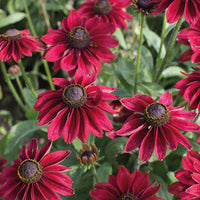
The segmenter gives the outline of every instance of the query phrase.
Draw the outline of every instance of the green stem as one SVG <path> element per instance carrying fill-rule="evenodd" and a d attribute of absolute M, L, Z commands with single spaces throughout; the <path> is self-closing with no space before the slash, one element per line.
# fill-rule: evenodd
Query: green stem
<path fill-rule="evenodd" d="M 166 11 L 165 12 L 165 13 L 163 21 L 163 25 L 162 29 L 161 38 L 159 50 L 156 61 L 156 69 L 158 67 L 158 63 L 161 56 L 162 49 L 165 37 L 166 25 L 167 24 Z"/>
<path fill-rule="evenodd" d="M 136 64 L 135 78 L 134 93 L 135 95 L 137 92 L 137 88 L 138 76 L 139 68 L 140 60 L 141 50 L 142 44 L 143 34 L 144 22 L 145 16 L 146 15 L 142 14 L 141 21 L 141 25 L 140 36 L 139 45 Z"/>
<path fill-rule="evenodd" d="M 18 62 L 18 64 L 19 66 L 23 77 L 25 82 L 30 89 L 32 93 L 35 97 L 37 100 L 37 95 L 34 89 L 31 84 L 31 83 L 28 78 L 26 74 L 22 63 L 20 59 Z"/>
<path fill-rule="evenodd" d="M 32 33 L 34 36 L 37 36 L 36 32 L 33 25 L 30 14 L 27 4 L 26 0 L 23 0 L 23 2 L 26 14 L 27 19 Z"/>
<path fill-rule="evenodd" d="M 47 28 L 51 28 L 51 25 L 49 19 L 48 13 L 46 11 L 45 7 L 44 0 L 39 0 L 39 3 L 41 8 L 45 23 L 47 27 Z"/>
<path fill-rule="evenodd" d="M 97 183 L 99 183 L 97 174 L 96 169 L 93 163 L 92 166 L 93 173 L 95 177 Z"/>
<path fill-rule="evenodd" d="M 20 98 L 15 89 L 10 79 L 9 79 L 5 65 L 2 61 L 1 63 L 1 68 L 6 81 L 8 85 L 16 100 L 18 104 L 19 104 L 23 111 L 26 111 L 26 109 Z"/>
<path fill-rule="evenodd" d="M 161 74 L 166 64 L 168 57 L 171 52 L 175 42 L 177 34 L 179 30 L 182 23 L 182 21 L 183 15 L 178 21 L 174 29 L 168 45 L 168 46 L 165 56 L 162 61 L 161 65 L 158 72 L 155 76 L 155 77 L 154 81 L 156 82 L 158 81 Z"/>
<path fill-rule="evenodd" d="M 18 76 L 15 76 L 16 80 L 18 86 L 20 91 L 25 103 L 28 105 L 28 101 L 23 91 L 23 88 L 20 80 Z"/>

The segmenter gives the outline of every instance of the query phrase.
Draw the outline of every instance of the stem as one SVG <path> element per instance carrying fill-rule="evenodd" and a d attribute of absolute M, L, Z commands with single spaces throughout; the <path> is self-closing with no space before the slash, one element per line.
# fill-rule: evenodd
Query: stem
<path fill-rule="evenodd" d="M 163 25 L 162 29 L 161 38 L 159 50 L 156 61 L 156 67 L 157 69 L 159 59 L 160 59 L 161 54 L 162 50 L 162 47 L 164 42 L 166 27 L 167 21 L 166 14 L 166 10 L 165 13 L 163 21 Z"/>
<path fill-rule="evenodd" d="M 37 36 L 36 32 L 31 19 L 29 10 L 27 5 L 26 0 L 23 0 L 25 10 L 27 18 L 31 31 L 34 36 Z"/>
<path fill-rule="evenodd" d="M 8 85 L 16 100 L 18 104 L 19 104 L 23 111 L 26 111 L 26 109 L 20 98 L 15 89 L 10 79 L 9 79 L 5 65 L 3 62 L 0 62 L 1 64 L 1 68 L 6 81 Z"/>
<path fill-rule="evenodd" d="M 155 80 L 153 81 L 157 82 L 166 64 L 168 57 L 172 50 L 173 46 L 174 45 L 177 34 L 182 23 L 182 21 L 183 15 L 178 21 L 174 29 L 171 37 L 170 40 L 165 56 L 163 59 L 159 70 L 155 77 Z"/>
<path fill-rule="evenodd" d="M 136 64 L 135 78 L 134 93 L 135 94 L 137 93 L 137 89 L 138 75 L 140 61 L 141 49 L 142 45 L 143 33 L 144 23 L 145 15 L 143 14 L 142 13 L 141 24 L 140 36 L 139 45 Z"/>
<path fill-rule="evenodd" d="M 39 3 L 41 8 L 45 23 L 47 27 L 47 28 L 51 28 L 51 25 L 49 19 L 48 13 L 46 11 L 45 7 L 44 0 L 39 0 Z"/>
<path fill-rule="evenodd" d="M 92 166 L 93 173 L 95 177 L 97 183 L 99 183 L 97 175 L 96 169 L 93 163 Z"/>
<path fill-rule="evenodd" d="M 23 91 L 23 88 L 20 80 L 18 76 L 15 76 L 16 80 L 18 86 L 20 91 L 25 103 L 28 105 L 28 101 Z"/>
<path fill-rule="evenodd" d="M 23 77 L 25 82 L 30 89 L 32 93 L 35 97 L 37 100 L 37 95 L 29 80 L 28 79 L 27 75 L 26 74 L 22 63 L 20 59 L 18 62 L 18 64 L 19 66 Z"/>

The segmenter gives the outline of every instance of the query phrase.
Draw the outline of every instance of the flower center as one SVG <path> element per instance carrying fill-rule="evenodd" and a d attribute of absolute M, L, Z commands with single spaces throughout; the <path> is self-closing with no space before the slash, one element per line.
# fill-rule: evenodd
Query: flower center
<path fill-rule="evenodd" d="M 168 122 L 169 116 L 169 112 L 168 107 L 161 103 L 153 103 L 149 105 L 146 108 L 144 113 L 146 121 L 151 125 L 157 127 L 157 126 L 161 126 Z"/>
<path fill-rule="evenodd" d="M 84 48 L 88 46 L 90 41 L 90 35 L 86 29 L 82 27 L 78 26 L 76 27 L 75 27 L 69 32 L 68 37 L 68 41 L 71 47 L 75 48 L 80 49 Z"/>
<path fill-rule="evenodd" d="M 18 168 L 18 171 L 17 172 L 20 179 L 25 183 L 29 184 L 34 183 L 38 181 L 39 181 L 40 178 L 42 173 L 41 174 L 41 170 L 42 172 L 40 164 L 34 160 L 30 159 L 27 159 L 23 161 Z"/>
<path fill-rule="evenodd" d="M 152 0 L 138 0 L 137 3 L 140 9 L 141 7 L 143 10 L 147 10 L 153 8 L 154 4 L 150 3 Z"/>
<path fill-rule="evenodd" d="M 77 84 L 73 84 L 68 86 L 64 89 L 63 94 L 63 99 L 66 104 L 70 107 L 78 107 L 82 106 L 85 102 L 87 98 L 87 93 L 86 95 L 85 87 L 84 89 L 81 85 Z"/>
<path fill-rule="evenodd" d="M 137 197 L 132 194 L 128 193 L 124 193 L 126 194 L 122 194 L 119 198 L 118 200 L 137 200 Z"/>
<path fill-rule="evenodd" d="M 112 7 L 109 1 L 107 0 L 98 0 L 95 4 L 94 6 L 94 10 L 97 14 L 104 15 L 108 14 L 112 9 Z"/>
<path fill-rule="evenodd" d="M 21 38 L 22 37 L 22 33 L 16 29 L 9 29 L 11 30 L 7 30 L 4 34 L 2 34 L 3 39 L 8 41 L 17 40 Z"/>

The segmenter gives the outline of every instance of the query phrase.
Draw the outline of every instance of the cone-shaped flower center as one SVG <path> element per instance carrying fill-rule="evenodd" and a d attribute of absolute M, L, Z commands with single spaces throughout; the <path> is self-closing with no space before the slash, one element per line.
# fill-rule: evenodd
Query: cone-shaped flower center
<path fill-rule="evenodd" d="M 88 46 L 90 41 L 90 35 L 86 29 L 82 27 L 78 26 L 76 27 L 75 27 L 69 32 L 68 37 L 68 41 L 71 47 L 75 48 L 80 49 L 84 48 Z"/>
<path fill-rule="evenodd" d="M 109 1 L 107 0 L 98 0 L 95 4 L 94 6 L 94 10 L 97 14 L 104 15 L 108 14 L 112 9 L 112 7 Z"/>
<path fill-rule="evenodd" d="M 137 197 L 132 194 L 128 193 L 124 193 L 126 194 L 121 195 L 118 200 L 137 200 Z"/>
<path fill-rule="evenodd" d="M 41 175 L 41 170 L 42 172 L 40 164 L 34 160 L 30 159 L 27 159 L 23 161 L 18 168 L 18 171 L 17 172 L 20 179 L 25 183 L 29 184 L 37 182 L 40 179 Z"/>
<path fill-rule="evenodd" d="M 63 94 L 63 99 L 66 104 L 70 107 L 78 107 L 82 106 L 85 102 L 87 98 L 86 90 L 81 85 L 77 84 L 73 84 L 68 86 L 64 89 Z"/>
<path fill-rule="evenodd" d="M 153 103 L 149 105 L 148 105 L 145 110 L 145 113 L 144 113 L 146 121 L 151 125 L 157 127 L 157 126 L 161 126 L 168 122 L 169 116 L 169 112 L 168 107 L 161 103 Z"/>
<path fill-rule="evenodd" d="M 22 37 L 22 33 L 16 29 L 9 29 L 11 30 L 7 30 L 4 34 L 2 34 L 3 39 L 8 41 L 17 40 L 21 38 Z"/>
<path fill-rule="evenodd" d="M 152 1 L 150 0 L 138 0 L 137 3 L 140 9 L 141 8 L 144 10 L 148 10 L 154 7 L 154 4 L 150 3 Z"/>

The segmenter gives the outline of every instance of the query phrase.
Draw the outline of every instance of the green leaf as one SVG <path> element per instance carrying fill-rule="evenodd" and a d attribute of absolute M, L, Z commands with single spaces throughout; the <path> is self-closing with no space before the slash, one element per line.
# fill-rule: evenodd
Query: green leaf
<path fill-rule="evenodd" d="M 180 71 L 185 72 L 181 67 L 177 66 L 171 66 L 167 67 L 162 73 L 161 76 L 163 78 L 168 78 L 177 76 L 178 77 L 183 78 L 187 77 L 185 75 L 181 73 L 182 72 Z"/>
<path fill-rule="evenodd" d="M 5 12 L 1 9 L 0 10 L 0 20 L 6 17 L 6 16 Z"/>
<path fill-rule="evenodd" d="M 127 46 L 125 41 L 124 34 L 123 34 L 121 29 L 117 28 L 117 29 L 113 35 L 113 37 L 114 35 L 119 42 L 119 44 L 123 49 L 127 49 Z"/>
<path fill-rule="evenodd" d="M 0 28 L 7 26 L 11 24 L 13 24 L 20 21 L 25 18 L 25 13 L 19 12 L 15 12 L 17 13 L 14 13 L 0 20 Z"/>

